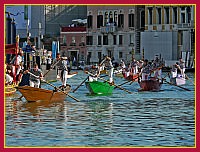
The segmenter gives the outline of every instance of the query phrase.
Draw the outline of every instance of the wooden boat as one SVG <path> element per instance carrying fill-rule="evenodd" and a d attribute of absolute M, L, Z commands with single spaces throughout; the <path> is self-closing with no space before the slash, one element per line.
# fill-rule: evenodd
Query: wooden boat
<path fill-rule="evenodd" d="M 178 74 L 177 77 L 171 78 L 170 77 L 170 81 L 171 83 L 179 86 L 180 85 L 184 85 L 186 83 L 186 79 L 183 77 L 181 77 L 183 76 Z"/>
<path fill-rule="evenodd" d="M 139 91 L 160 91 L 161 85 L 162 87 L 162 81 L 161 83 L 158 79 L 152 78 L 148 79 L 150 80 L 143 80 L 139 81 L 140 88 Z"/>
<path fill-rule="evenodd" d="M 92 94 L 112 94 L 113 90 L 115 87 L 116 86 L 111 85 L 107 82 L 95 81 L 91 81 L 93 82 L 87 81 L 89 82 L 85 82 L 86 86 L 86 87 L 90 92 Z"/>
<path fill-rule="evenodd" d="M 7 96 L 7 97 L 12 95 L 16 92 L 16 88 L 13 86 L 6 86 L 5 89 L 5 96 Z"/>
<path fill-rule="evenodd" d="M 123 75 L 123 76 L 126 80 L 136 82 L 134 81 L 138 81 L 138 78 L 139 74 L 131 74 L 127 76 L 124 74 Z"/>
<path fill-rule="evenodd" d="M 64 101 L 69 91 L 70 91 L 70 87 L 68 86 L 63 92 L 54 90 L 48 90 L 41 88 L 37 88 L 29 86 L 18 86 L 17 88 L 18 90 L 24 97 L 28 102 L 39 101 L 55 101 L 53 102 L 60 101 Z"/>

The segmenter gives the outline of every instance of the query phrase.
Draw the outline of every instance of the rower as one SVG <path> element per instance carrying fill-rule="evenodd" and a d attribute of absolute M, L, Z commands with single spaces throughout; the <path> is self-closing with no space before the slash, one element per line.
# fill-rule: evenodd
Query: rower
<path fill-rule="evenodd" d="M 30 75 L 30 80 L 29 81 L 30 81 L 30 86 L 38 88 L 40 87 L 40 79 L 43 78 L 43 75 L 41 69 L 38 68 L 38 64 L 34 64 L 34 68 L 29 71 L 33 74 L 33 75 Z M 36 77 L 35 76 L 38 76 L 38 78 Z M 33 75 L 35 75 L 34 77 Z"/>
<path fill-rule="evenodd" d="M 109 69 L 109 78 L 110 76 L 109 81 L 110 84 L 114 83 L 113 78 L 113 74 L 114 68 L 112 64 L 110 56 L 109 58 L 107 55 L 103 61 L 101 61 L 100 66 L 103 66 L 103 64 L 108 71 Z"/>

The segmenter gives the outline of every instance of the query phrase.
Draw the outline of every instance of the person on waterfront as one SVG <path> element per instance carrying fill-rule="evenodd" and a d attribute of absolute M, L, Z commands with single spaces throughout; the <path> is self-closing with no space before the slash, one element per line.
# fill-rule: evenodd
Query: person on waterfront
<path fill-rule="evenodd" d="M 65 88 L 67 84 L 68 67 L 68 64 L 67 57 L 62 57 L 61 60 L 61 67 L 60 65 L 61 71 L 61 75 L 60 79 L 61 77 L 62 86 L 60 87 Z"/>
<path fill-rule="evenodd" d="M 49 70 L 51 68 L 52 60 L 51 56 L 49 54 L 47 60 L 46 58 L 47 62 L 46 60 L 47 65 L 46 66 L 46 70 Z"/>
<path fill-rule="evenodd" d="M 185 63 L 182 58 L 179 58 L 179 62 L 175 64 L 177 65 L 176 66 L 180 71 L 183 78 L 185 77 Z"/>
<path fill-rule="evenodd" d="M 38 68 L 38 64 L 34 64 L 34 68 L 30 70 L 30 86 L 38 88 L 40 87 L 40 79 L 44 78 L 43 77 L 43 75 L 41 69 Z"/>
<path fill-rule="evenodd" d="M 111 59 L 110 57 L 106 56 L 103 61 L 102 60 L 99 66 L 103 66 L 104 64 L 104 66 L 108 71 L 109 69 L 109 83 L 112 83 L 110 84 L 114 83 L 113 78 L 113 74 L 114 68 L 112 64 Z"/>

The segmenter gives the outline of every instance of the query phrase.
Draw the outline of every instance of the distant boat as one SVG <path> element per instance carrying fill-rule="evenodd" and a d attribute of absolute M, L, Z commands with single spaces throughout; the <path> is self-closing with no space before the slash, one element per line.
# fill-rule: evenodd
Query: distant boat
<path fill-rule="evenodd" d="M 86 86 L 86 87 L 90 92 L 92 94 L 112 94 L 113 90 L 115 87 L 114 85 L 111 85 L 107 82 L 95 81 L 91 81 L 93 82 L 87 81 L 89 82 L 85 82 Z"/>
<path fill-rule="evenodd" d="M 139 83 L 140 87 L 139 91 L 160 91 L 161 85 L 162 87 L 162 81 L 161 83 L 158 79 L 152 78 L 148 79 L 150 80 L 140 80 Z"/>
<path fill-rule="evenodd" d="M 64 101 L 67 95 L 70 90 L 70 89 L 69 85 L 63 92 L 54 90 L 48 90 L 41 88 L 37 88 L 29 86 L 19 86 L 15 88 L 17 88 L 17 89 L 23 96 L 28 102 L 41 101 Z"/>

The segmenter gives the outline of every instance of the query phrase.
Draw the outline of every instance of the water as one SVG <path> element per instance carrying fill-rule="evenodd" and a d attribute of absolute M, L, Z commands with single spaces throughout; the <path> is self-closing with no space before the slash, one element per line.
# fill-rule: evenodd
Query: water
<path fill-rule="evenodd" d="M 5 145 L 9 147 L 23 146 L 28 147 L 41 147 L 45 146 L 52 147 L 67 147 L 71 146 L 76 147 L 84 146 L 95 147 L 116 147 L 125 146 L 129 147 L 164 146 L 183 146 L 190 147 L 195 146 L 195 96 L 194 85 L 188 80 L 186 86 L 183 86 L 193 91 L 186 91 L 180 88 L 166 84 L 163 84 L 161 92 L 138 92 L 139 85 L 135 83 L 123 85 L 124 88 L 134 93 L 130 94 L 119 89 L 115 89 L 112 95 L 106 96 L 92 96 L 88 94 L 88 91 L 84 85 L 79 88 L 75 93 L 69 93 L 73 96 L 82 101 L 79 102 L 75 101 L 68 96 L 64 102 L 58 102 L 49 104 L 40 102 L 34 103 L 28 103 L 24 100 L 17 100 L 16 98 L 20 96 L 20 92 L 11 97 L 8 97 L 5 101 L 6 105 L 5 112 Z M 80 71 L 79 74 L 68 80 L 74 90 L 83 80 L 87 76 Z M 124 82 L 124 80 L 120 78 L 115 78 L 116 85 Z M 187 74 L 194 82 L 194 77 L 192 73 Z M 50 89 L 52 87 L 43 84 L 43 87 Z M 53 85 L 60 85 L 60 82 L 57 82 Z"/>

